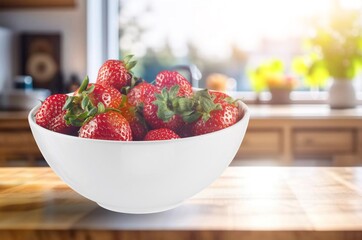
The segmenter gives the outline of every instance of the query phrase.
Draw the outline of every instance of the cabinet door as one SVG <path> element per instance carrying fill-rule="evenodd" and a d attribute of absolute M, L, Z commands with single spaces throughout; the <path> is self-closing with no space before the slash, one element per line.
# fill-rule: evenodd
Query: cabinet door
<path fill-rule="evenodd" d="M 261 130 L 257 130 L 249 129 L 246 134 L 242 144 L 238 152 L 236 157 L 251 156 L 262 156 L 277 155 L 281 153 L 282 145 L 282 141 L 281 134 L 280 130 L 269 129 Z"/>
<path fill-rule="evenodd" d="M 330 130 L 298 130 L 294 131 L 293 135 L 294 151 L 297 154 L 327 154 L 327 155 L 348 153 L 349 154 L 355 152 L 355 135 L 352 129 L 338 130 L 328 129 Z"/>
<path fill-rule="evenodd" d="M 31 130 L 27 131 L 0 131 L 0 153 L 3 158 L 7 158 L 7 156 L 23 155 L 27 156 L 32 155 L 37 156 L 41 156 L 41 155 L 33 137 L 30 131 Z"/>

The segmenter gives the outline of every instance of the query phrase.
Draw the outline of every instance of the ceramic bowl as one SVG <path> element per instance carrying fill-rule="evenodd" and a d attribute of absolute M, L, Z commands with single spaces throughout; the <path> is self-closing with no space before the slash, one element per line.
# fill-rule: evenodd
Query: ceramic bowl
<path fill-rule="evenodd" d="M 234 125 L 219 131 L 199 136 L 172 140 L 158 141 L 137 141 L 129 142 L 86 139 L 57 133 L 46 129 L 36 124 L 34 120 L 34 116 L 39 106 L 34 107 L 30 112 L 28 118 L 31 130 L 38 146 L 45 159 L 55 173 L 74 190 L 85 197 L 97 203 L 104 208 L 117 212 L 130 213 L 148 213 L 164 211 L 177 206 L 209 185 L 220 176 L 222 172 L 226 169 L 236 154 L 246 131 L 250 114 L 248 108 L 245 104 L 239 103 L 239 113 L 242 118 Z"/>

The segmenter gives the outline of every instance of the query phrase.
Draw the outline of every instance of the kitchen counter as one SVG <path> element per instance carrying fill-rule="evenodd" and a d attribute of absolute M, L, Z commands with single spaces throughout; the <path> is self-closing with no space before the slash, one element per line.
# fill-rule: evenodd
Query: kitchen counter
<path fill-rule="evenodd" d="M 295 165 L 295 159 L 329 159 L 334 166 L 362 166 L 362 104 L 352 109 L 331 109 L 327 104 L 306 104 L 272 105 L 264 104 L 254 105 L 250 104 L 251 117 L 245 138 L 236 158 L 243 160 L 256 159 L 272 159 L 279 165 Z M 29 166 L 37 165 L 42 157 L 30 131 L 27 120 L 28 111 L 18 112 L 12 112 L 0 111 L 0 166 L 11 166 L 12 160 L 26 160 Z"/>
<path fill-rule="evenodd" d="M 353 240 L 362 239 L 362 167 L 349 168 L 273 167 L 229 167 L 220 178 L 207 188 L 177 208 L 161 213 L 142 215 L 132 215 L 112 212 L 101 208 L 97 204 L 86 199 L 72 190 L 55 175 L 50 168 L 0 168 L 0 240 L 19 239 L 143 239 L 251 239 L 275 240 L 280 239 L 320 239 L 346 239 Z"/>
<path fill-rule="evenodd" d="M 332 109 L 326 104 L 289 104 L 281 105 L 259 104 L 247 104 L 251 111 L 251 119 L 261 119 L 265 118 L 269 119 L 280 118 L 308 118 L 306 119 L 315 118 L 332 118 L 341 119 L 345 118 L 350 119 L 362 119 L 362 105 L 358 105 L 356 108 L 344 109 Z M 0 119 L 26 119 L 28 115 L 29 111 L 0 111 Z"/>

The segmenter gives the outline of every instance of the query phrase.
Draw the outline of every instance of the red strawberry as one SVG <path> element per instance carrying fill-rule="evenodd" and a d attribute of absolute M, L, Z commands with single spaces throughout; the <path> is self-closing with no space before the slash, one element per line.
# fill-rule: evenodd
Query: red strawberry
<path fill-rule="evenodd" d="M 205 121 L 201 118 L 193 124 L 192 129 L 192 133 L 195 135 L 199 135 L 208 133 L 220 130 L 230 126 L 236 123 L 238 115 L 238 111 L 236 107 L 231 105 L 222 105 L 222 110 L 215 110 L 210 113 L 210 117 L 209 119 Z"/>
<path fill-rule="evenodd" d="M 122 101 L 122 95 L 119 91 L 112 87 L 105 87 L 101 85 L 97 84 L 89 84 L 88 88 L 93 85 L 94 86 L 94 90 L 87 95 L 94 106 L 97 106 L 99 102 L 103 103 L 106 108 L 118 108 L 120 105 Z"/>
<path fill-rule="evenodd" d="M 68 134 L 74 134 L 78 128 L 66 124 L 64 117 L 67 111 L 62 109 L 66 101 L 68 96 L 64 94 L 56 94 L 50 96 L 43 102 L 41 106 L 38 110 L 35 116 L 36 123 L 41 126 L 50 130 L 61 133 Z"/>
<path fill-rule="evenodd" d="M 169 110 L 159 110 L 159 106 L 156 105 L 152 103 L 149 103 L 144 106 L 143 113 L 144 117 L 146 121 L 151 127 L 152 129 L 167 128 L 172 129 L 170 130 L 176 131 L 180 128 L 181 128 L 184 123 L 181 117 L 182 116 L 177 115 Z M 169 118 L 165 118 L 160 116 L 160 114 L 167 114 L 167 112 L 172 112 L 169 114 L 173 115 Z"/>
<path fill-rule="evenodd" d="M 209 91 L 210 94 L 213 98 L 214 96 L 214 102 L 219 103 L 225 103 L 223 102 L 232 103 L 234 101 L 233 98 L 232 98 L 228 95 L 222 92 L 214 91 Z"/>
<path fill-rule="evenodd" d="M 130 104 L 127 97 L 123 95 L 123 100 L 121 105 L 119 109 L 120 109 L 121 113 L 126 119 L 129 123 L 132 131 L 132 134 L 133 140 L 143 140 L 143 139 L 147 133 L 148 130 L 144 119 L 142 115 L 138 112 L 136 107 Z"/>
<path fill-rule="evenodd" d="M 130 61 L 133 56 L 126 56 L 124 60 L 125 61 L 117 60 L 108 60 L 104 63 L 103 64 L 99 70 L 96 82 L 97 83 L 106 87 L 112 86 L 113 87 L 120 91 L 123 87 L 129 86 L 131 83 L 132 76 L 131 69 L 136 65 L 136 61 Z"/>
<path fill-rule="evenodd" d="M 175 71 L 166 71 L 166 70 L 161 72 L 156 76 L 156 80 L 155 84 L 158 89 L 161 90 L 166 87 L 168 89 L 169 89 L 173 86 L 178 85 L 180 88 L 178 94 L 178 96 L 182 96 L 189 97 L 193 95 L 192 87 L 190 83 L 188 82 L 186 78 L 179 73 Z"/>
<path fill-rule="evenodd" d="M 165 128 L 160 128 L 162 129 L 157 129 L 149 131 L 145 137 L 144 140 L 146 141 L 163 140 L 177 139 L 180 138 L 175 132 L 169 129 Z"/>
<path fill-rule="evenodd" d="M 214 108 L 209 108 L 212 110 L 201 113 L 202 117 L 200 117 L 197 121 L 192 123 L 192 135 L 199 135 L 208 133 L 220 130 L 230 126 L 236 123 L 238 119 L 238 110 L 237 106 L 233 103 L 229 103 L 226 99 L 231 99 L 228 95 L 221 93 L 217 93 L 213 92 L 209 93 L 205 91 L 202 93 L 204 98 L 200 101 L 209 101 L 207 95 L 212 99 L 215 106 Z M 210 97 L 212 96 L 215 98 Z"/>
<path fill-rule="evenodd" d="M 192 124 L 184 124 L 181 128 L 177 130 L 177 134 L 182 138 L 190 137 L 193 136 L 192 131 Z"/>
<path fill-rule="evenodd" d="M 68 124 L 76 126 L 82 126 L 84 122 L 95 116 L 98 113 L 104 112 L 107 109 L 118 109 L 122 101 L 122 94 L 113 87 L 105 87 L 101 85 L 97 84 L 88 84 L 89 80 L 88 77 L 86 77 L 77 91 L 69 98 L 64 107 L 67 111 L 65 118 Z"/>
<path fill-rule="evenodd" d="M 184 123 L 182 116 L 182 112 L 188 110 L 186 106 L 190 105 L 185 103 L 186 100 L 191 102 L 191 99 L 183 97 L 178 97 L 179 87 L 177 85 L 168 90 L 167 88 L 162 89 L 161 93 L 155 93 L 156 100 L 145 104 L 143 110 L 143 114 L 144 118 L 149 125 L 153 129 L 164 128 L 168 128 L 176 132 Z"/>
<path fill-rule="evenodd" d="M 155 93 L 159 92 L 157 88 L 153 85 L 149 83 L 145 82 L 142 82 L 131 89 L 127 95 L 129 103 L 135 106 L 139 106 L 143 104 L 149 103 L 155 100 L 156 100 Z"/>
<path fill-rule="evenodd" d="M 128 141 L 132 141 L 132 134 L 131 129 L 127 121 L 120 113 L 113 111 L 107 111 L 109 112 L 102 113 L 97 115 L 88 122 L 83 125 L 80 129 L 79 133 L 79 137 L 85 138 L 98 139 L 109 140 Z"/>

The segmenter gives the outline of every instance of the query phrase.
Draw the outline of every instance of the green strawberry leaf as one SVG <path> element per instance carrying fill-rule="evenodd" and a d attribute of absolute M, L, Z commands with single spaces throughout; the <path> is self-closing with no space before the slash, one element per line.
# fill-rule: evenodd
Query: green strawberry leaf
<path fill-rule="evenodd" d="M 169 91 L 169 98 L 174 99 L 172 98 L 176 98 L 180 88 L 178 85 L 175 85 L 171 87 Z"/>
<path fill-rule="evenodd" d="M 91 117 L 96 115 L 98 111 L 99 110 L 95 107 L 92 107 L 88 112 L 88 116 L 86 117 Z"/>
<path fill-rule="evenodd" d="M 166 104 L 162 103 L 158 103 L 158 107 L 157 114 L 158 117 L 165 122 L 168 122 L 175 114 L 174 112 L 169 109 L 168 108 Z"/>
<path fill-rule="evenodd" d="M 191 99 L 189 98 L 181 97 L 174 100 L 176 100 L 175 103 L 172 104 L 177 113 L 181 114 L 184 113 L 193 112 L 194 101 Z"/>
<path fill-rule="evenodd" d="M 90 101 L 89 97 L 87 96 L 85 96 L 82 101 L 81 103 L 81 107 L 84 111 L 88 105 L 89 105 Z"/>
<path fill-rule="evenodd" d="M 73 105 L 73 101 L 75 97 L 73 96 L 67 96 L 66 102 L 65 103 L 62 109 L 65 110 L 70 109 Z"/>
<path fill-rule="evenodd" d="M 136 66 L 137 62 L 138 61 L 129 61 L 131 62 L 127 62 L 126 67 L 127 70 L 131 70 L 132 68 Z"/>
<path fill-rule="evenodd" d="M 81 127 L 83 125 L 83 121 L 82 121 L 78 119 L 70 119 L 70 124 L 73 126 Z"/>
<path fill-rule="evenodd" d="M 97 106 L 98 110 L 98 113 L 104 113 L 106 109 L 103 103 L 101 102 L 99 102 Z"/>
<path fill-rule="evenodd" d="M 206 113 L 202 115 L 202 120 L 205 122 L 207 122 L 211 116 L 210 113 Z"/>
<path fill-rule="evenodd" d="M 126 64 L 135 56 L 131 54 L 130 55 L 126 55 L 123 59 L 123 62 Z"/>
<path fill-rule="evenodd" d="M 78 90 L 78 93 L 82 93 L 88 86 L 89 82 L 89 78 L 90 77 L 86 76 L 80 86 Z"/>
<path fill-rule="evenodd" d="M 78 115 L 77 115 L 76 119 L 81 120 L 85 120 L 88 116 L 88 112 L 84 112 L 82 113 Z"/>
<path fill-rule="evenodd" d="M 81 93 L 85 94 L 89 94 L 93 92 L 95 88 L 95 87 L 96 86 L 92 85 Z"/>

